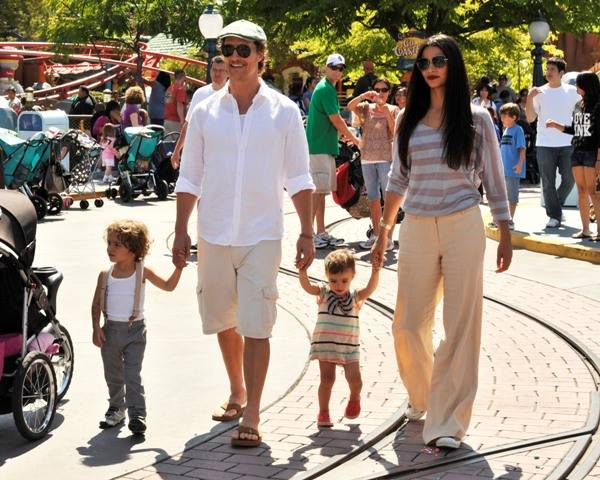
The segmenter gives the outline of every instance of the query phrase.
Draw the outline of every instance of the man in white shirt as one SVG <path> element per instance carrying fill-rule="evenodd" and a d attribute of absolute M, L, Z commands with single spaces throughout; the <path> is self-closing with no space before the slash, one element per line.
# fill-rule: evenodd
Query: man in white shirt
<path fill-rule="evenodd" d="M 223 56 L 217 55 L 212 60 L 210 71 L 212 82 L 196 90 L 193 95 L 187 112 L 185 121 L 182 127 L 180 136 L 171 157 L 171 163 L 174 169 L 179 168 L 182 147 L 184 145 L 187 128 L 191 114 L 195 107 L 199 103 L 203 100 L 209 97 L 214 93 L 222 88 L 226 83 L 228 78 L 226 65 Z"/>
<path fill-rule="evenodd" d="M 535 87 L 531 89 L 527 98 L 526 107 L 527 120 L 531 123 L 537 119 L 537 137 L 536 142 L 537 160 L 541 178 L 546 212 L 549 217 L 546 228 L 556 228 L 560 226 L 562 221 L 562 206 L 574 185 L 574 180 L 571 168 L 571 157 L 573 149 L 571 145 L 571 135 L 565 134 L 556 129 L 546 127 L 546 120 L 552 119 L 563 124 L 571 124 L 573 111 L 577 102 L 581 99 L 575 87 L 561 82 L 562 77 L 566 70 L 566 62 L 561 58 L 553 57 L 547 60 L 545 75 L 548 83 L 541 87 Z M 556 186 L 556 173 L 557 167 L 561 177 L 561 184 L 557 190 Z"/>
<path fill-rule="evenodd" d="M 230 399 L 213 415 L 213 419 L 227 421 L 242 417 L 239 427 L 231 438 L 232 445 L 252 447 L 260 444 L 259 421 L 260 402 L 269 362 L 269 339 L 276 315 L 277 284 L 276 279 L 281 258 L 281 241 L 283 234 L 283 201 L 284 187 L 292 199 L 301 223 L 301 232 L 296 244 L 296 266 L 300 269 L 308 267 L 314 258 L 311 215 L 311 197 L 314 186 L 310 175 L 308 147 L 299 110 L 291 100 L 268 87 L 260 78 L 266 55 L 266 37 L 262 28 L 243 19 L 224 27 L 219 39 L 230 77 L 226 86 L 196 106 L 190 117 L 177 185 L 177 213 L 172 263 L 184 266 L 191 245 L 187 227 L 192 210 L 198 202 L 198 282 L 197 293 L 204 334 L 216 333 L 230 383 Z"/>

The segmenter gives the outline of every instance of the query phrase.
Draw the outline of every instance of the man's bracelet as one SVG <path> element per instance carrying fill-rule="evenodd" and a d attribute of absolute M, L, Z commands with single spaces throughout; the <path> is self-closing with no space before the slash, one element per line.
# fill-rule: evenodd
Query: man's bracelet
<path fill-rule="evenodd" d="M 307 234 L 301 233 L 300 232 L 299 237 L 312 240 L 313 239 L 313 235 L 311 234 Z"/>

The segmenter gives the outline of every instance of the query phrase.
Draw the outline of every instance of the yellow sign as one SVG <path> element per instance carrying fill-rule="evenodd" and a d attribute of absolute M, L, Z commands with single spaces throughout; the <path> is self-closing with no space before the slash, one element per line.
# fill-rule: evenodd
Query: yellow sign
<path fill-rule="evenodd" d="M 398 57 L 408 59 L 415 59 L 419 48 L 424 41 L 424 37 L 418 36 L 417 32 L 412 32 L 407 34 L 398 41 L 394 50 L 395 53 Z"/>

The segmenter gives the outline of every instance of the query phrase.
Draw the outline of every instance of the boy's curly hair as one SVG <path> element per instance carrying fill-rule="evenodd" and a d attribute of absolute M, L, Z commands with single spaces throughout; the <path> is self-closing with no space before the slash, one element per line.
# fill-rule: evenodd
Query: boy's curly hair
<path fill-rule="evenodd" d="M 340 249 L 332 252 L 327 255 L 325 259 L 325 269 L 326 273 L 337 274 L 349 269 L 355 272 L 355 260 L 353 255 L 351 251 L 347 249 Z"/>
<path fill-rule="evenodd" d="M 142 222 L 134 220 L 127 219 L 115 221 L 106 228 L 105 239 L 110 234 L 115 234 L 118 240 L 129 250 L 135 254 L 136 261 L 142 261 L 148 253 L 151 242 L 147 226 Z"/>

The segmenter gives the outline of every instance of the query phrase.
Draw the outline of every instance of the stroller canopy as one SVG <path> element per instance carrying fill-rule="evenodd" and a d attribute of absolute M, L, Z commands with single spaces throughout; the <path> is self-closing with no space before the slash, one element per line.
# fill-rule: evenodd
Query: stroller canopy
<path fill-rule="evenodd" d="M 11 248 L 20 258 L 23 263 L 28 267 L 33 263 L 35 248 L 35 241 L 37 221 L 37 215 L 32 203 L 27 196 L 18 191 L 4 190 L 0 190 L 0 242 Z"/>

